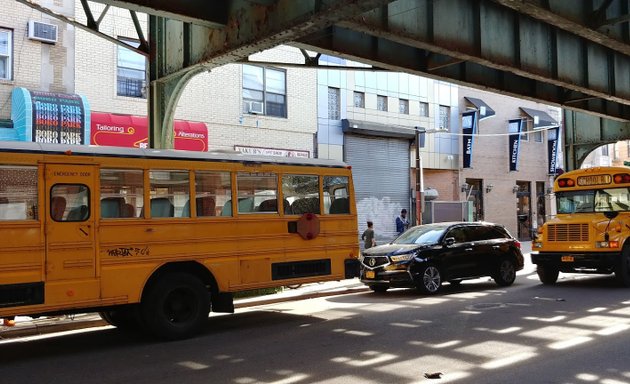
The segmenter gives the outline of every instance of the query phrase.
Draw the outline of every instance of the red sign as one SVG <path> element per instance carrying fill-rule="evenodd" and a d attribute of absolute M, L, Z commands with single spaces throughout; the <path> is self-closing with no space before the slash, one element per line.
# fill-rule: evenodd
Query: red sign
<path fill-rule="evenodd" d="M 92 112 L 91 115 L 91 124 L 90 143 L 93 145 L 144 148 L 148 148 L 148 117 L 140 116 Z M 206 123 L 176 120 L 174 123 L 174 149 L 197 151 L 207 151 L 208 147 L 208 135 Z"/>

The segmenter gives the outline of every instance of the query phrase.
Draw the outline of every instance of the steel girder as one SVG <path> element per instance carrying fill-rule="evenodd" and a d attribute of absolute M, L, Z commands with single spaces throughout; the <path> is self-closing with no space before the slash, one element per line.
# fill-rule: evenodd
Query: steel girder
<path fill-rule="evenodd" d="M 189 12 L 195 8 L 188 1 L 186 7 L 173 5 L 167 1 L 131 0 L 115 2 L 117 6 L 141 10 L 150 14 L 150 63 L 149 67 L 150 91 L 149 116 L 150 120 L 149 142 L 152 147 L 172 148 L 172 120 L 177 102 L 185 85 L 194 74 L 243 59 L 254 53 L 294 40 L 323 29 L 339 21 L 389 3 L 392 0 L 303 0 L 249 1 L 245 0 L 215 1 L 208 2 L 199 0 L 192 3 L 226 3 L 225 7 L 208 6 L 201 12 Z M 193 20 L 194 24 L 180 20 L 190 21 L 192 15 L 204 20 Z M 113 4 L 113 0 L 95 0 L 100 3 Z M 164 17 L 166 14 L 181 20 Z M 187 8 L 185 15 L 181 8 Z"/>
<path fill-rule="evenodd" d="M 338 23 L 334 26 L 298 40 L 297 46 L 369 63 L 379 67 L 409 72 L 510 95 L 562 106 L 620 120 L 630 120 L 630 60 L 627 27 L 618 27 L 619 33 L 607 39 L 586 38 L 556 26 L 568 24 L 564 16 L 547 10 L 544 18 L 536 18 L 499 3 L 525 4 L 524 8 L 533 14 L 539 9 L 535 1 L 445 0 L 398 0 L 388 5 Z M 628 0 L 607 0 L 612 3 L 620 3 L 615 7 L 620 15 L 627 10 Z M 579 1 L 583 9 L 593 1 Z M 589 28 L 582 26 L 581 32 Z"/>
<path fill-rule="evenodd" d="M 563 142 L 564 150 L 564 163 L 567 170 L 578 169 L 590 152 L 603 145 L 615 143 L 621 140 L 626 140 L 630 138 L 630 122 L 621 122 L 599 117 L 591 114 L 587 114 L 568 110 L 564 110 L 564 138 Z"/>

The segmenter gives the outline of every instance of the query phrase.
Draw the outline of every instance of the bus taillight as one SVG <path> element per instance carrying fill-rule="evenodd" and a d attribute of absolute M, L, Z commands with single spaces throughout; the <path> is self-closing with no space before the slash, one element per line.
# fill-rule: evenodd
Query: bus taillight
<path fill-rule="evenodd" d="M 630 183 L 630 174 L 624 173 L 622 174 L 615 174 L 613 177 L 613 179 L 614 183 L 618 184 L 625 183 Z"/>
<path fill-rule="evenodd" d="M 572 179 L 565 178 L 563 179 L 559 179 L 558 182 L 558 186 L 562 188 L 567 187 L 574 187 L 575 185 L 575 181 Z"/>

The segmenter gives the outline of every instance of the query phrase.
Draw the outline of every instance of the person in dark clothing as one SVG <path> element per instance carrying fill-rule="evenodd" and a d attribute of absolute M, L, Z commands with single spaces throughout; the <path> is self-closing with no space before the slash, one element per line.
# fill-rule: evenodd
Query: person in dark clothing
<path fill-rule="evenodd" d="M 396 230 L 400 236 L 404 231 L 408 229 L 409 225 L 409 221 L 406 217 L 407 213 L 407 209 L 402 209 L 400 214 L 401 215 L 396 218 Z"/>
<path fill-rule="evenodd" d="M 361 238 L 364 242 L 364 249 L 367 249 L 372 247 L 376 245 L 375 238 L 375 233 L 373 227 L 373 222 L 369 221 L 367 221 L 367 228 L 363 233 L 361 237 Z"/>

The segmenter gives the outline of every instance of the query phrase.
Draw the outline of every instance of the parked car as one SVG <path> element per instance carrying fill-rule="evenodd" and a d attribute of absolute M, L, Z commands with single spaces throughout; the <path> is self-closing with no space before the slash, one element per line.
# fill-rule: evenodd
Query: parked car
<path fill-rule="evenodd" d="M 491 276 L 499 286 L 509 286 L 515 281 L 517 271 L 523 269 L 524 261 L 519 242 L 511 236 L 503 226 L 485 222 L 450 222 L 416 226 L 409 229 L 392 242 L 365 250 L 360 257 L 361 265 L 360 280 L 376 292 L 385 292 L 391 287 L 414 287 L 425 294 L 434 294 L 439 291 L 444 280 L 457 285 L 463 280 L 487 276 Z"/>

